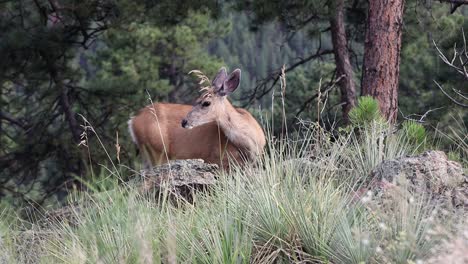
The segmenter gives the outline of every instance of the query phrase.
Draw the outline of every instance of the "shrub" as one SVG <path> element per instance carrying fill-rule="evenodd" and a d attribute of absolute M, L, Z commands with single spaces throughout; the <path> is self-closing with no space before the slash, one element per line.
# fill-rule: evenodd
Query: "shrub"
<path fill-rule="evenodd" d="M 410 120 L 406 120 L 402 123 L 402 127 L 400 131 L 406 139 L 418 149 L 418 150 L 423 148 L 425 146 L 426 142 L 426 129 L 420 124 L 414 121 Z"/>
<path fill-rule="evenodd" d="M 379 122 L 383 121 L 379 108 L 379 104 L 377 100 L 370 96 L 364 96 L 359 98 L 357 104 L 349 113 L 349 117 L 351 124 L 360 127 L 367 125 L 375 121 Z"/>

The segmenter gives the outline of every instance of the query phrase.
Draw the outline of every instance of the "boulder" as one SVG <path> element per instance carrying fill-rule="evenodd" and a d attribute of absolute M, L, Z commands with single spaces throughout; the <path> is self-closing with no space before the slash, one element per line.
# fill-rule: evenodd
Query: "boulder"
<path fill-rule="evenodd" d="M 143 170 L 142 173 L 140 190 L 144 192 L 167 190 L 174 195 L 182 197 L 190 201 L 192 200 L 192 195 L 194 191 L 205 190 L 216 183 L 216 173 L 218 170 L 218 165 L 205 163 L 200 159 L 192 159 L 188 160 L 173 160 L 166 164 L 160 165 L 148 170 Z"/>
<path fill-rule="evenodd" d="M 468 230 L 466 230 L 461 234 L 456 237 L 449 240 L 444 241 L 441 246 L 437 247 L 436 253 L 429 259 L 423 262 L 429 264 L 449 263 L 452 264 L 464 264 L 468 263 Z"/>
<path fill-rule="evenodd" d="M 432 199 L 438 202 L 451 205 L 456 208 L 467 208 L 468 204 L 468 178 L 463 169 L 462 165 L 457 162 L 449 160 L 444 152 L 440 151 L 428 151 L 416 156 L 408 156 L 392 160 L 384 161 L 371 171 L 371 178 L 374 183 L 380 183 L 376 186 L 386 186 L 390 185 L 405 186 L 413 193 L 422 193 L 429 194 Z"/>

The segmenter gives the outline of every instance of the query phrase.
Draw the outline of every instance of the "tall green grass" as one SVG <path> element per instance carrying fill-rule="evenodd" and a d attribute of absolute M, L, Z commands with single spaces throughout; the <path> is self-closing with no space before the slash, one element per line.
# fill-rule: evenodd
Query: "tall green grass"
<path fill-rule="evenodd" d="M 6 221 L 1 225 L 0 260 L 10 263 L 36 262 L 43 263 L 410 263 L 429 258 L 441 242 L 452 234 L 452 227 L 458 220 L 454 214 L 441 218 L 428 198 L 416 193 L 411 193 L 403 187 L 388 192 L 382 197 L 366 185 L 370 171 L 381 161 L 413 153 L 418 149 L 405 135 L 380 122 L 372 122 L 364 129 L 345 133 L 336 138 L 311 123 L 295 136 L 284 140 L 270 140 L 268 153 L 257 164 L 235 169 L 228 173 L 221 172 L 216 185 L 208 192 L 195 193 L 193 205 L 184 200 L 170 201 L 165 194 L 142 193 L 132 184 L 109 186 L 109 182 L 99 182 L 106 187 L 96 187 L 89 192 L 76 194 L 70 211 L 76 221 L 61 221 L 45 226 L 21 231 L 21 227 L 5 226 Z M 18 238 L 28 233 L 36 236 L 30 243 Z M 440 229 L 442 220 L 445 232 L 441 235 L 433 231 Z"/>

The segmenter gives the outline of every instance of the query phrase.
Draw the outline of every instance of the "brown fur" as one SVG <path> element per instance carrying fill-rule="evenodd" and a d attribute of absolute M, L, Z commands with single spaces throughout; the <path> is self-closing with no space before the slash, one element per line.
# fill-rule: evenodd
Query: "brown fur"
<path fill-rule="evenodd" d="M 229 142 L 222 130 L 214 121 L 206 124 L 189 129 L 182 128 L 181 121 L 192 109 L 190 105 L 158 103 L 141 109 L 138 115 L 132 118 L 131 129 L 135 137 L 136 143 L 143 155 L 143 158 L 148 165 L 155 165 L 165 163 L 169 160 L 178 159 L 190 159 L 199 158 L 209 163 L 215 163 L 227 169 L 229 165 L 228 156 L 232 158 L 237 162 L 242 162 L 242 155 L 240 151 L 236 146 Z"/>

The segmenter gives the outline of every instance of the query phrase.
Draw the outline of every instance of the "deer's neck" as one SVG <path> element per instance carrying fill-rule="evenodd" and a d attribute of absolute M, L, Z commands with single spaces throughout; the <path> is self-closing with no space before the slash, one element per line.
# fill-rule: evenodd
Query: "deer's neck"
<path fill-rule="evenodd" d="M 225 108 L 218 120 L 219 125 L 230 142 L 253 158 L 261 153 L 264 144 L 261 143 L 259 139 L 259 132 L 263 133 L 263 132 L 257 123 L 248 113 L 236 110 L 228 100 L 225 100 L 224 105 Z"/>

